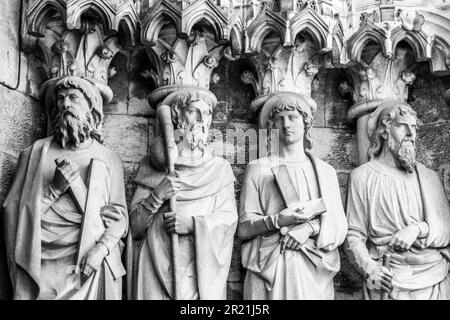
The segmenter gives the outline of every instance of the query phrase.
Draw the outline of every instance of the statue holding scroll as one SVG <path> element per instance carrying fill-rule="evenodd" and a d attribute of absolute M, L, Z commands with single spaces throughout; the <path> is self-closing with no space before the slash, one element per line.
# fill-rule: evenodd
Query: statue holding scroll
<path fill-rule="evenodd" d="M 363 295 L 365 299 L 380 299 L 380 293 L 390 299 L 450 299 L 449 267 L 450 221 L 450 208 L 441 182 L 437 174 L 416 161 L 416 139 L 417 121 L 415 112 L 407 103 L 396 101 L 385 101 L 369 117 L 368 128 L 371 144 L 368 154 L 370 161 L 352 171 L 349 182 L 347 209 L 349 229 L 345 247 L 348 257 L 364 278 L 363 285 Z M 388 264 L 383 264 L 383 257 L 390 257 Z"/>
<path fill-rule="evenodd" d="M 124 189 L 123 168 L 119 156 L 101 144 L 102 98 L 112 97 L 109 87 L 94 80 L 75 76 L 66 76 L 50 80 L 45 85 L 45 101 L 54 134 L 36 142 L 21 153 L 14 182 L 4 205 L 5 209 L 4 220 L 7 248 L 8 265 L 12 281 L 14 299 L 121 299 L 122 293 L 121 277 L 126 273 L 121 261 L 121 238 L 126 236 L 128 221 Z"/>
<path fill-rule="evenodd" d="M 238 235 L 242 241 L 241 252 L 243 266 L 247 269 L 244 285 L 244 299 L 334 299 L 333 277 L 340 270 L 340 261 L 337 247 L 344 241 L 347 229 L 347 225 L 341 200 L 336 172 L 331 166 L 311 155 L 312 140 L 310 134 L 315 106 L 311 101 L 296 93 L 285 92 L 274 94 L 262 107 L 260 118 L 260 127 L 279 129 L 279 155 L 272 154 L 267 157 L 250 162 L 247 168 L 242 185 L 238 229 Z"/>
<path fill-rule="evenodd" d="M 237 222 L 237 212 L 234 195 L 234 176 L 230 165 L 226 160 L 212 155 L 206 147 L 208 133 L 212 118 L 212 109 L 217 100 L 208 90 L 197 88 L 175 91 L 164 99 L 158 109 L 158 116 L 161 108 L 170 108 L 172 114 L 164 119 L 159 118 L 158 125 L 163 130 L 171 130 L 166 121 L 175 124 L 176 147 L 169 152 L 161 137 L 169 133 L 164 132 L 153 141 L 150 148 L 150 154 L 142 160 L 135 180 L 137 187 L 132 201 L 130 214 L 132 235 L 135 240 L 143 240 L 135 262 L 134 298 L 142 299 L 226 299 L 226 282 L 230 266 L 234 235 Z M 174 157 L 174 172 L 167 173 L 166 156 Z M 175 203 L 169 200 L 175 196 Z M 177 249 L 174 255 L 174 244 Z"/>

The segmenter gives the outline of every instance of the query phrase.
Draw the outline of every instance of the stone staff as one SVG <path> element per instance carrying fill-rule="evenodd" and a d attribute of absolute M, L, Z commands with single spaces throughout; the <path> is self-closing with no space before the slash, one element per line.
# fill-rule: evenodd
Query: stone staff
<path fill-rule="evenodd" d="M 174 138 L 174 129 L 172 119 L 171 111 L 170 107 L 166 105 L 161 105 L 157 111 L 157 116 L 164 139 L 164 142 L 166 154 L 166 164 L 169 174 L 175 172 L 175 163 L 177 156 L 177 149 Z M 179 290 L 177 290 L 178 268 L 177 258 L 178 254 L 178 234 L 174 232 L 171 234 L 172 252 L 172 262 L 173 266 L 172 271 L 172 276 L 173 298 L 178 301 L 178 296 Z M 169 201 L 169 207 L 171 212 L 176 212 L 176 195 L 173 195 Z"/>

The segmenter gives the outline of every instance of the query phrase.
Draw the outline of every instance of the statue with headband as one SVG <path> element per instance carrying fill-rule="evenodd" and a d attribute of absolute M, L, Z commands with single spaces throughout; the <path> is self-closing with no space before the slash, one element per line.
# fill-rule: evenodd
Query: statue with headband
<path fill-rule="evenodd" d="M 215 96 L 207 90 L 197 87 L 185 87 L 168 95 L 159 105 L 157 111 L 158 125 L 162 134 L 155 138 L 150 147 L 150 154 L 142 160 L 135 181 L 137 185 L 130 208 L 130 219 L 131 235 L 135 241 L 141 240 L 142 244 L 134 261 L 136 274 L 132 285 L 134 289 L 133 297 L 137 299 L 226 299 L 226 285 L 230 264 L 237 218 L 234 190 L 234 176 L 230 165 L 224 158 L 213 156 L 207 145 L 208 134 L 212 119 L 212 111 L 217 102 Z M 169 136 L 173 136 L 171 144 Z"/>
<path fill-rule="evenodd" d="M 370 115 L 368 123 L 368 133 L 371 143 L 368 151 L 369 161 L 352 171 L 349 181 L 347 204 L 347 213 L 349 229 L 345 245 L 348 257 L 363 277 L 363 299 L 416 299 L 420 300 L 437 299 L 450 299 L 450 285 L 448 277 L 449 266 L 450 222 L 450 208 L 440 179 L 437 173 L 427 168 L 416 160 L 417 119 L 416 113 L 407 103 L 399 101 L 385 101 Z"/>
<path fill-rule="evenodd" d="M 263 104 L 260 114 L 260 128 L 265 129 L 278 130 L 279 139 L 271 139 L 271 144 L 278 143 L 278 154 L 272 151 L 269 156 L 250 162 L 244 175 L 240 201 L 238 229 L 238 236 L 242 241 L 241 250 L 242 264 L 247 270 L 244 285 L 244 299 L 271 299 L 275 300 L 298 299 L 334 299 L 333 277 L 340 269 L 338 246 L 344 241 L 347 229 L 347 225 L 341 199 L 336 172 L 331 166 L 311 154 L 312 142 L 311 131 L 316 104 L 312 99 L 293 92 L 279 92 L 269 96 Z"/>
<path fill-rule="evenodd" d="M 53 69 L 55 77 L 43 84 L 42 99 L 46 106 L 50 127 L 50 136 L 35 142 L 20 154 L 15 178 L 5 203 L 5 229 L 9 270 L 13 286 L 13 299 L 122 299 L 122 278 L 126 271 L 121 261 L 122 238 L 127 234 L 128 220 L 124 188 L 123 168 L 119 155 L 103 145 L 101 128 L 103 116 L 103 105 L 111 100 L 112 92 L 102 79 L 95 79 L 85 75 L 77 66 L 75 58 L 70 54 L 69 45 L 61 41 L 52 46 L 56 57 L 60 59 Z"/>

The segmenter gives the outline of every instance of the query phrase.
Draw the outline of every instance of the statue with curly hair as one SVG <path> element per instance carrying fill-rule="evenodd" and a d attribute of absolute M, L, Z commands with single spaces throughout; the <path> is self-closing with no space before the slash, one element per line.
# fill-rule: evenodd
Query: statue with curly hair
<path fill-rule="evenodd" d="M 345 245 L 348 257 L 364 278 L 363 285 L 363 298 L 368 299 L 379 299 L 382 292 L 386 293 L 389 299 L 450 299 L 450 285 L 448 277 L 449 266 L 450 222 L 450 208 L 441 182 L 437 173 L 427 168 L 416 160 L 417 114 L 407 103 L 396 101 L 385 101 L 369 117 L 368 128 L 371 144 L 368 153 L 370 161 L 352 171 L 349 181 L 347 205 L 347 213 L 349 229 Z M 390 265 L 383 265 L 383 255 L 390 255 Z"/>
<path fill-rule="evenodd" d="M 272 145 L 278 142 L 278 155 L 273 152 L 267 157 L 258 159 L 248 164 L 243 180 L 239 212 L 238 235 L 242 241 L 241 251 L 242 263 L 247 270 L 244 285 L 244 299 L 272 299 L 276 300 L 295 299 L 334 299 L 333 277 L 340 269 L 339 253 L 337 248 L 345 239 L 347 225 L 342 205 L 336 172 L 331 166 L 311 155 L 312 143 L 311 132 L 315 107 L 313 102 L 294 92 L 284 92 L 272 95 L 264 104 L 260 113 L 260 128 L 265 129 L 278 129 L 279 141 L 271 141 Z M 284 176 L 280 178 L 280 172 L 285 172 Z"/>

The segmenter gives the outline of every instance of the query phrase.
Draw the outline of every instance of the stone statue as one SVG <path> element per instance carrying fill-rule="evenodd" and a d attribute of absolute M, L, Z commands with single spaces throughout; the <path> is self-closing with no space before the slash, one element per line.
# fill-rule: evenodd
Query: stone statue
<path fill-rule="evenodd" d="M 174 173 L 166 174 L 163 160 L 157 158 L 162 154 L 159 137 L 155 139 L 150 148 L 150 155 L 142 160 L 135 180 L 137 187 L 132 200 L 130 213 L 132 237 L 136 240 L 142 239 L 142 246 L 135 261 L 137 271 L 134 282 L 135 298 L 140 299 L 218 299 L 226 299 L 226 282 L 230 266 L 234 235 L 237 222 L 237 212 L 234 194 L 234 176 L 230 165 L 226 160 L 212 155 L 206 146 L 208 134 L 212 119 L 212 109 L 216 103 L 216 99 L 208 90 L 197 88 L 179 90 L 170 95 L 163 101 L 163 105 L 170 107 L 179 138 L 176 146 L 177 154 Z M 171 254 L 172 250 L 170 236 L 173 232 L 178 234 L 178 249 L 179 255 L 175 257 L 178 267 L 176 285 L 178 292 L 173 293 L 173 264 Z M 176 212 L 170 212 L 167 200 L 176 195 Z"/>
<path fill-rule="evenodd" d="M 347 210 L 349 229 L 345 245 L 348 256 L 365 280 L 363 284 L 363 295 L 365 299 L 380 299 L 380 293 L 387 293 L 389 299 L 450 299 L 450 285 L 447 278 L 449 269 L 448 259 L 449 255 L 448 247 L 450 242 L 450 208 L 440 180 L 437 174 L 416 161 L 416 135 L 417 125 L 416 114 L 407 103 L 396 101 L 388 101 L 383 103 L 369 116 L 368 129 L 371 141 L 371 146 L 368 152 L 370 161 L 355 169 L 350 176 L 348 193 Z M 382 264 L 383 256 L 390 256 L 390 264 Z"/>
<path fill-rule="evenodd" d="M 340 259 L 337 247 L 344 241 L 347 229 L 347 224 L 341 200 L 336 172 L 331 166 L 311 155 L 312 140 L 310 135 L 315 106 L 299 94 L 288 92 L 274 94 L 263 106 L 260 116 L 260 127 L 265 128 L 274 128 L 279 130 L 279 156 L 272 154 L 249 163 L 243 181 L 240 204 L 238 230 L 238 236 L 243 241 L 241 249 L 242 263 L 247 270 L 244 285 L 244 299 L 334 299 L 333 277 L 340 270 Z M 293 201 L 289 202 L 285 193 L 294 194 Z M 284 179 L 277 179 L 282 169 L 286 173 Z"/>
<path fill-rule="evenodd" d="M 101 144 L 102 97 L 105 86 L 77 76 L 66 76 L 51 80 L 45 95 L 45 101 L 54 131 L 53 135 L 37 141 L 20 154 L 16 175 L 11 189 L 4 203 L 5 211 L 5 230 L 9 271 L 13 286 L 13 299 L 121 299 L 122 293 L 121 277 L 126 273 L 121 261 L 121 238 L 127 234 L 128 221 L 124 189 L 123 168 L 119 156 Z"/>

